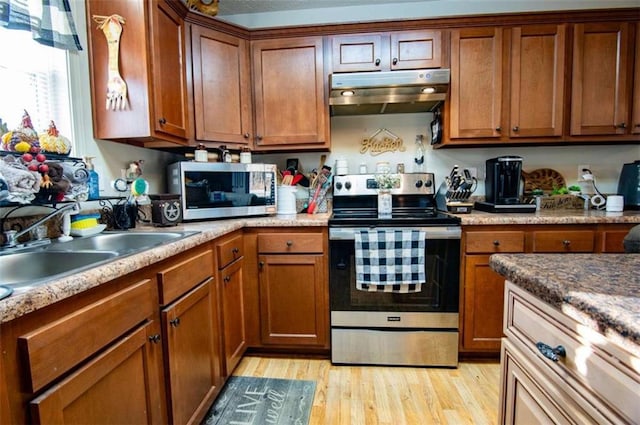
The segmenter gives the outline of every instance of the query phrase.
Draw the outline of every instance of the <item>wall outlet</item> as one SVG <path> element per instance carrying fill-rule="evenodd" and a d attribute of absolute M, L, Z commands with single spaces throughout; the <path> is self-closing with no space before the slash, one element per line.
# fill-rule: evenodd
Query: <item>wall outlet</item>
<path fill-rule="evenodd" d="M 585 169 L 591 169 L 591 166 L 588 164 L 580 164 L 582 165 L 578 165 L 578 175 L 577 180 L 580 181 L 584 181 L 584 180 L 582 176 L 586 173 L 582 170 Z"/>

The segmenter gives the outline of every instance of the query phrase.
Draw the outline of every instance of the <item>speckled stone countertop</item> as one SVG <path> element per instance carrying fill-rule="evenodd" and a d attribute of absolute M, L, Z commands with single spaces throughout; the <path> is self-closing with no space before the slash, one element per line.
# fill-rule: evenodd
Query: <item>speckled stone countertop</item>
<path fill-rule="evenodd" d="M 239 229 L 254 227 L 311 227 L 326 226 L 330 215 L 331 214 L 302 214 L 286 218 L 275 216 L 183 223 L 177 226 L 156 228 L 151 226 L 137 227 L 128 232 L 143 231 L 196 231 L 200 233 L 135 254 L 121 257 L 115 260 L 88 270 L 52 280 L 27 291 L 16 292 L 12 295 L 0 301 L 0 323 L 4 323 L 21 316 L 92 288 L 150 265 Z"/>
<path fill-rule="evenodd" d="M 495 254 L 490 257 L 490 267 L 511 281 L 550 305 L 557 308 L 575 320 L 603 334 L 613 342 L 640 358 L 640 254 Z"/>
<path fill-rule="evenodd" d="M 495 225 L 518 224 L 601 224 L 624 223 L 640 223 L 640 211 L 609 212 L 594 210 L 579 210 L 557 209 L 555 210 L 543 210 L 532 213 L 491 213 L 480 211 L 473 211 L 469 214 L 458 214 L 454 216 L 460 217 L 462 226 L 469 225 Z"/>

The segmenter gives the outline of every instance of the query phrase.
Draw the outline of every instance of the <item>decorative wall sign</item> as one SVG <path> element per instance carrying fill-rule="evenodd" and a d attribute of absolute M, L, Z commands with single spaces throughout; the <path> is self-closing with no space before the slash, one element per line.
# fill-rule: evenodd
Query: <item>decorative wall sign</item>
<path fill-rule="evenodd" d="M 382 128 L 374 132 L 370 137 L 362 139 L 361 144 L 360 153 L 364 154 L 368 152 L 373 156 L 375 156 L 387 152 L 404 152 L 406 149 L 401 138 L 386 128 Z"/>
<path fill-rule="evenodd" d="M 121 15 L 113 14 L 115 15 L 105 16 L 94 15 L 93 18 L 105 35 L 108 45 L 108 78 L 107 87 L 106 110 L 125 110 L 128 104 L 127 93 L 127 87 L 126 83 L 119 73 L 119 47 L 122 27 L 125 23 L 125 19 Z"/>

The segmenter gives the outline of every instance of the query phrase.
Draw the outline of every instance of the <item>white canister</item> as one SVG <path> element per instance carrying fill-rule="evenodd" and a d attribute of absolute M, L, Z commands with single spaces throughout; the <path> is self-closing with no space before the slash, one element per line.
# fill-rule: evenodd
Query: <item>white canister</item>
<path fill-rule="evenodd" d="M 297 214 L 296 207 L 296 197 L 297 187 L 289 185 L 282 185 L 278 186 L 277 201 L 277 216 L 293 217 Z"/>
<path fill-rule="evenodd" d="M 607 197 L 606 202 L 606 211 L 609 212 L 622 212 L 624 208 L 624 197 L 620 195 L 611 195 Z"/>

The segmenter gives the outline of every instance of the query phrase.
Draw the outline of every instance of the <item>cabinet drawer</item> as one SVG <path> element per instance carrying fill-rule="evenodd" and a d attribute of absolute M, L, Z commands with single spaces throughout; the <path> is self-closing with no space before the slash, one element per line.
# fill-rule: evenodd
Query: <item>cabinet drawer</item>
<path fill-rule="evenodd" d="M 465 247 L 466 253 L 515 253 L 524 251 L 524 246 L 525 234 L 521 231 L 474 231 L 466 233 L 466 242 Z"/>
<path fill-rule="evenodd" d="M 522 290 L 508 282 L 506 305 L 508 309 L 505 319 L 505 333 L 510 340 L 537 363 L 544 373 L 557 380 L 568 390 L 573 389 L 587 400 L 586 410 L 612 411 L 610 422 L 633 422 L 640 417 L 640 406 L 638 402 L 637 390 L 640 386 L 639 377 L 606 352 L 609 348 L 601 336 L 565 316 L 559 311 L 540 302 L 531 303 L 520 294 Z M 543 356 L 536 346 L 539 341 L 552 347 L 563 346 L 567 354 L 555 362 Z"/>
<path fill-rule="evenodd" d="M 153 315 L 155 301 L 153 280 L 145 279 L 140 282 L 85 307 L 54 322 L 19 337 L 18 344 L 29 374 L 28 381 L 30 392 L 36 392 L 137 325 Z"/>
<path fill-rule="evenodd" d="M 532 238 L 533 244 L 532 251 L 537 253 L 554 252 L 593 252 L 594 248 L 594 236 L 595 232 L 590 230 L 581 230 L 563 231 L 536 231 L 532 232 Z"/>
<path fill-rule="evenodd" d="M 628 234 L 629 230 L 612 230 L 610 231 L 603 231 L 601 235 L 601 252 L 606 253 L 625 253 L 624 244 L 624 237 Z"/>
<path fill-rule="evenodd" d="M 212 252 L 208 250 L 207 251 L 197 254 L 159 272 L 158 273 L 158 279 L 160 290 L 160 304 L 165 305 L 169 304 L 195 286 L 214 274 Z"/>
<path fill-rule="evenodd" d="M 323 235 L 319 233 L 279 233 L 277 234 L 260 234 L 258 237 L 258 249 L 259 253 L 323 253 Z"/>
<path fill-rule="evenodd" d="M 229 239 L 219 242 L 216 247 L 218 263 L 218 268 L 222 269 L 232 262 L 244 255 L 243 243 L 243 239 L 242 235 L 238 235 Z"/>

